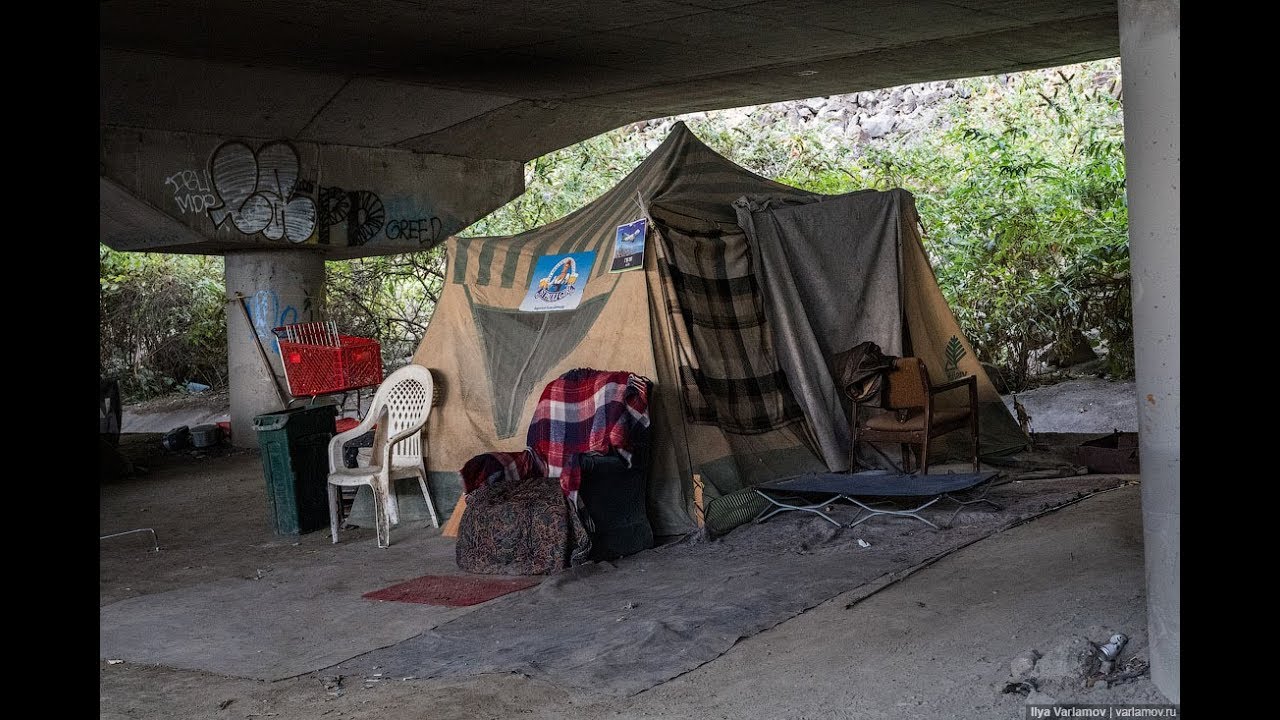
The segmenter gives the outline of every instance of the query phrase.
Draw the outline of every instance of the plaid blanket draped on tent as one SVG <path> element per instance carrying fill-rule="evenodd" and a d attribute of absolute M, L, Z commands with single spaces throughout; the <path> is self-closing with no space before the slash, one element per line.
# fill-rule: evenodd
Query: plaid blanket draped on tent
<path fill-rule="evenodd" d="M 626 371 L 602 371 L 581 367 L 566 373 L 544 387 L 528 430 L 526 450 L 520 453 L 492 452 L 473 457 L 461 470 L 465 491 L 469 493 L 488 482 L 540 477 L 558 478 L 564 494 L 574 500 L 581 483 L 580 455 L 590 453 L 607 454 L 615 452 L 629 463 L 639 438 L 650 425 L 649 398 L 652 385 L 651 380 Z"/>
<path fill-rule="evenodd" d="M 660 269 L 671 281 L 662 283 L 675 342 L 686 415 L 691 422 L 717 425 L 729 433 L 756 434 L 780 428 L 803 417 L 776 357 L 758 285 L 752 273 L 750 252 L 745 233 L 717 230 L 695 235 L 656 222 Z"/>

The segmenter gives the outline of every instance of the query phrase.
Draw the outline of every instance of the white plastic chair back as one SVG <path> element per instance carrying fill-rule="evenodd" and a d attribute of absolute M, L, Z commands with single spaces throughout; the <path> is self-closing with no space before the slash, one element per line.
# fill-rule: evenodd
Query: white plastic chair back
<path fill-rule="evenodd" d="M 433 383 L 430 371 L 423 366 L 411 363 L 391 374 L 378 389 L 371 404 L 370 416 L 380 417 L 385 407 L 386 427 L 381 429 L 388 441 L 397 434 L 411 428 L 421 428 L 425 423 L 432 407 Z M 391 466 L 419 465 L 423 463 L 421 432 L 412 434 L 391 448 Z"/>

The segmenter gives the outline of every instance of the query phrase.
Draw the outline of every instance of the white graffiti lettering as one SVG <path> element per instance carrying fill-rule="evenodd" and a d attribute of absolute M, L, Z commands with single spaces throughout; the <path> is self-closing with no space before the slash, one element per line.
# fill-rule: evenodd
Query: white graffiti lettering
<path fill-rule="evenodd" d="M 181 213 L 203 213 L 209 208 L 218 204 L 217 198 L 212 192 L 212 186 L 207 170 L 181 170 L 164 179 L 165 184 L 172 187 L 172 196 Z"/>
<path fill-rule="evenodd" d="M 175 200 L 181 212 L 185 215 L 187 212 L 200 213 L 205 212 L 208 208 L 217 204 L 217 200 L 213 194 L 199 195 L 175 196 Z"/>
<path fill-rule="evenodd" d="M 189 194 L 210 192 L 212 188 L 207 170 L 181 170 L 165 179 L 165 183 L 173 186 L 173 192 L 175 196 L 183 192 Z"/>
<path fill-rule="evenodd" d="M 248 235 L 260 233 L 272 241 L 284 238 L 293 243 L 302 243 L 315 232 L 317 219 L 316 204 L 312 198 L 298 194 L 300 164 L 296 150 L 291 144 L 281 141 L 267 142 L 255 153 L 246 143 L 230 141 L 219 146 L 210 158 L 210 176 L 220 205 L 206 209 L 214 225 L 219 227 L 228 218 L 241 233 Z"/>

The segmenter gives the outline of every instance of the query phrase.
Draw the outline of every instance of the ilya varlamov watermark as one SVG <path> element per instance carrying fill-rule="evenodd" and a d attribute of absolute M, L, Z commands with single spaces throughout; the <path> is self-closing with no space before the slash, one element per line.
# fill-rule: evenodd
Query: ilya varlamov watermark
<path fill-rule="evenodd" d="M 1094 718 L 1103 719 L 1126 718 L 1180 718 L 1178 705 L 1130 704 L 1090 704 L 1069 706 L 1055 705 L 1026 705 L 1026 719 L 1035 720 L 1057 718 Z"/>

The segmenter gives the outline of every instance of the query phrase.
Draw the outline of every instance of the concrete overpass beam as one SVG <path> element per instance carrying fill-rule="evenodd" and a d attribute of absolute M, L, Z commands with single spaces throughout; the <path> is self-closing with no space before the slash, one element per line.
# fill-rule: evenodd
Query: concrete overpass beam
<path fill-rule="evenodd" d="M 100 240 L 114 249 L 203 254 L 285 249 L 339 259 L 427 250 L 519 195 L 524 190 L 524 165 L 518 161 L 481 159 L 392 148 L 357 147 L 274 138 L 242 138 L 106 126 L 102 128 L 101 159 L 102 194 Z"/>

